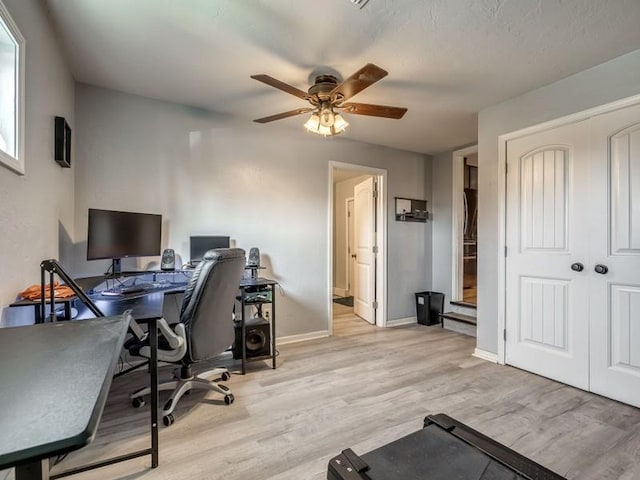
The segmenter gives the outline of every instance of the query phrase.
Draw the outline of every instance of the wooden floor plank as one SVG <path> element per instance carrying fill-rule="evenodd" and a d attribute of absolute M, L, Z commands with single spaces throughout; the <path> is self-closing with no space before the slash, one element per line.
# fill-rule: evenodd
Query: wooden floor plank
<path fill-rule="evenodd" d="M 472 357 L 476 339 L 432 326 L 413 325 L 379 330 L 354 316 L 347 307 L 337 306 L 333 337 L 279 346 L 278 370 L 271 370 L 266 362 L 252 363 L 247 376 L 233 375 L 228 382 L 237 400 L 227 407 L 216 393 L 195 392 L 182 399 L 175 412 L 176 424 L 160 431 L 161 452 L 159 469 L 149 469 L 149 459 L 140 459 L 73 477 L 79 480 L 110 478 L 156 480 L 170 479 L 281 480 L 325 480 L 327 461 L 347 446 L 362 454 L 421 428 L 423 416 L 443 411 L 571 479 L 640 479 L 640 410 L 509 367 L 497 365 Z M 54 468 L 54 472 L 147 445 L 147 411 L 130 408 L 127 394 L 146 381 L 143 372 L 115 380 L 95 443 L 73 454 Z M 170 377 L 171 368 L 164 367 L 161 376 Z"/>

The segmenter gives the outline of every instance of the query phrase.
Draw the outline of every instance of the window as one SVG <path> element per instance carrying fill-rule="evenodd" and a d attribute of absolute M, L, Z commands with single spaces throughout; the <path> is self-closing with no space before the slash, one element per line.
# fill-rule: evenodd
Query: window
<path fill-rule="evenodd" d="M 0 163 L 24 175 L 24 68 L 25 42 L 17 27 L 11 18 L 6 8 L 0 0 Z"/>

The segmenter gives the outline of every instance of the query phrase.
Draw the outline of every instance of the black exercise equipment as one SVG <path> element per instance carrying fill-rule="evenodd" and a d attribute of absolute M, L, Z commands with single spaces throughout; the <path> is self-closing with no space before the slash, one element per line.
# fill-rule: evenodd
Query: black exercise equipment
<path fill-rule="evenodd" d="M 559 475 L 450 417 L 444 414 L 426 416 L 424 422 L 424 428 L 361 456 L 348 449 L 329 461 L 327 480 L 446 480 L 459 479 L 490 480 L 560 480 L 564 478 Z"/>

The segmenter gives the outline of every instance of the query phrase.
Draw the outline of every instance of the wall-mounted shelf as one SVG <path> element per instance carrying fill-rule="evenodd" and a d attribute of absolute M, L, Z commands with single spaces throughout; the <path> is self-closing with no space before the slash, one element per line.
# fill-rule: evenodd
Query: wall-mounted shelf
<path fill-rule="evenodd" d="M 411 199 L 399 197 L 395 197 L 395 211 L 396 221 L 417 222 L 425 223 L 428 219 L 427 202 L 426 200 Z"/>

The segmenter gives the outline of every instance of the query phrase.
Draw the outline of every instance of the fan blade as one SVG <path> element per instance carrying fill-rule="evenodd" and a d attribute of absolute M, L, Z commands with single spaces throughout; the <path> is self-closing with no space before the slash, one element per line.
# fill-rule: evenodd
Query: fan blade
<path fill-rule="evenodd" d="M 388 75 L 388 72 L 371 63 L 366 65 L 348 78 L 330 92 L 332 99 L 337 93 L 342 96 L 341 101 L 347 100 L 371 85 Z"/>
<path fill-rule="evenodd" d="M 402 118 L 407 111 L 407 108 L 388 106 L 357 103 L 345 103 L 340 106 L 345 112 L 355 114 L 398 119 Z"/>
<path fill-rule="evenodd" d="M 251 78 L 255 79 L 275 88 L 279 89 L 285 92 L 293 95 L 304 100 L 308 99 L 308 94 L 297 88 L 287 84 L 274 78 L 264 74 L 258 75 L 252 75 Z"/>
<path fill-rule="evenodd" d="M 286 112 L 254 120 L 254 122 L 261 123 L 267 123 L 273 121 L 282 119 L 301 114 L 309 112 L 313 110 L 312 108 L 301 108 Z"/>

